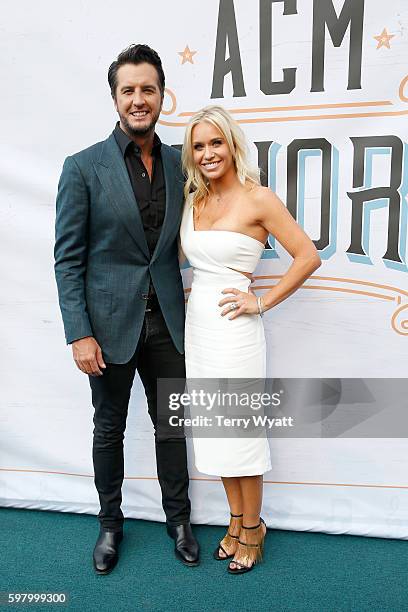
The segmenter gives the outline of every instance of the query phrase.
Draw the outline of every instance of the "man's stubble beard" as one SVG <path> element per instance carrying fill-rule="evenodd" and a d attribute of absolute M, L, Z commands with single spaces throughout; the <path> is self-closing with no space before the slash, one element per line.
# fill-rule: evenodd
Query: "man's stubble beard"
<path fill-rule="evenodd" d="M 135 128 L 128 122 L 126 117 L 120 117 L 121 122 L 129 136 L 134 137 L 138 137 L 145 136 L 149 133 L 154 131 L 155 127 L 160 115 L 160 110 L 159 112 L 146 127 L 140 128 Z"/>

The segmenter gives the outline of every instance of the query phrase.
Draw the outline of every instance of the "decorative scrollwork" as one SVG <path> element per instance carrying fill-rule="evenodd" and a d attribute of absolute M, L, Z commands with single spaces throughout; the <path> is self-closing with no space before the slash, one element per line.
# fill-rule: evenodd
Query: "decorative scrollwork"
<path fill-rule="evenodd" d="M 392 327 L 397 333 L 401 335 L 408 336 L 408 302 L 399 306 L 394 312 L 391 319 L 391 323 Z"/>

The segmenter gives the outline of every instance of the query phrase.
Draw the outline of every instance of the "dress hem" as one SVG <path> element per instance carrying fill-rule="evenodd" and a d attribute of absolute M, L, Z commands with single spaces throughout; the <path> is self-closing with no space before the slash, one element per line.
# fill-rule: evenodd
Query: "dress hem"
<path fill-rule="evenodd" d="M 201 469 L 196 465 L 196 469 L 203 474 L 216 476 L 223 477 L 236 477 L 253 476 L 257 476 L 262 475 L 266 473 L 272 469 L 272 465 L 269 465 L 269 467 L 264 467 L 257 469 L 252 467 L 250 473 L 241 471 L 235 471 L 233 474 L 229 469 L 228 473 L 217 473 L 213 471 Z"/>

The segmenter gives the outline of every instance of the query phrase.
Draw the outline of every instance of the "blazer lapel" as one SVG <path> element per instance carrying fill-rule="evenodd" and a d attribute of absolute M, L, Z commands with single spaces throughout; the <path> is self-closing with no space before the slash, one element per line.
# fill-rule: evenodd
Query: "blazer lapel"
<path fill-rule="evenodd" d="M 127 230 L 138 246 L 149 260 L 150 256 L 142 221 L 139 208 L 131 185 L 126 166 L 119 148 L 112 133 L 104 143 L 100 158 L 95 164 L 95 170 L 107 195 L 114 209 Z M 166 180 L 166 191 L 167 189 L 167 178 Z"/>
<path fill-rule="evenodd" d="M 157 258 L 165 245 L 168 238 L 173 232 L 175 226 L 178 222 L 180 210 L 177 199 L 175 196 L 176 177 L 178 172 L 178 168 L 169 154 L 166 149 L 166 145 L 162 145 L 162 160 L 164 173 L 166 193 L 166 204 L 165 217 L 158 241 L 152 256 L 152 261 Z"/>

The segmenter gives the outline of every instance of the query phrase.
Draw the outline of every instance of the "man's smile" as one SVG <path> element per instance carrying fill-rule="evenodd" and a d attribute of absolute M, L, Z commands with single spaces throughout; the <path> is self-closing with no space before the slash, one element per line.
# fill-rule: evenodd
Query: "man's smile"
<path fill-rule="evenodd" d="M 148 114 L 148 111 L 133 111 L 129 114 L 137 118 L 142 118 Z"/>

